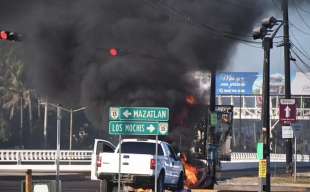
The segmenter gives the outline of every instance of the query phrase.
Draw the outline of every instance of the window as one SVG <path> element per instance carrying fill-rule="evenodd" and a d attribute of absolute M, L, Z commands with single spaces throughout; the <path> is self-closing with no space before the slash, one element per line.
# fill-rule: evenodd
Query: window
<path fill-rule="evenodd" d="M 141 154 L 145 154 L 154 155 L 155 153 L 155 143 L 139 142 L 123 142 L 121 148 L 122 146 L 121 151 L 123 153 L 128 153 Z M 158 155 L 163 155 L 163 151 L 161 146 L 162 145 L 158 144 Z"/>
<path fill-rule="evenodd" d="M 98 155 L 100 153 L 105 152 L 109 152 L 113 153 L 114 152 L 114 148 L 103 142 L 98 142 L 97 147 L 97 149 L 96 154 Z"/>
<path fill-rule="evenodd" d="M 171 157 L 176 160 L 177 160 L 177 157 L 173 149 L 170 145 L 167 145 L 170 153 L 170 157 Z"/>

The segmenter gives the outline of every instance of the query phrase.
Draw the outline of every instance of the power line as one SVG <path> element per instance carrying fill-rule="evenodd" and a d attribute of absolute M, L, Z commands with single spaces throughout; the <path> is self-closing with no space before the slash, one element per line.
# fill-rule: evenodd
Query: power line
<path fill-rule="evenodd" d="M 282 11 L 281 6 L 278 5 L 275 1 L 276 0 L 272 0 L 272 4 L 273 3 L 275 8 L 280 9 L 278 10 Z"/>
<path fill-rule="evenodd" d="M 298 70 L 304 74 L 306 74 L 304 70 L 303 70 L 301 66 L 300 67 L 296 61 L 292 62 L 294 63 Z"/>
<path fill-rule="evenodd" d="M 310 33 L 307 32 L 300 27 L 296 25 L 291 22 L 288 23 L 292 26 L 292 27 L 296 29 L 302 33 L 306 35 L 309 35 L 310 37 Z M 280 9 L 278 10 L 282 11 L 281 7 L 282 6 L 277 4 L 275 0 L 272 0 L 272 4 L 273 3 L 275 8 Z M 300 6 L 299 9 L 301 9 Z M 296 9 L 296 6 L 295 7 Z M 310 14 L 310 11 L 309 12 Z"/>
<path fill-rule="evenodd" d="M 293 48 L 297 50 L 299 52 L 305 57 L 309 60 L 310 60 L 310 56 L 308 55 L 306 55 L 308 54 L 304 52 L 294 44 L 291 42 L 291 43 L 294 47 Z"/>
<path fill-rule="evenodd" d="M 305 30 L 294 24 L 290 22 L 290 25 L 305 35 L 306 35 L 310 36 L 310 33 L 305 31 Z"/>
<path fill-rule="evenodd" d="M 308 68 L 309 69 L 310 69 L 310 65 L 303 60 L 294 50 L 295 49 L 291 49 L 292 53 L 297 57 L 302 64 L 304 64 L 304 66 Z"/>
<path fill-rule="evenodd" d="M 308 27 L 310 30 L 310 25 L 306 22 L 303 16 L 300 12 L 299 9 L 296 4 L 295 0 L 292 1 L 297 13 L 307 28 Z"/>
<path fill-rule="evenodd" d="M 226 4 L 230 4 L 232 6 L 236 7 L 250 9 L 254 9 L 252 10 L 256 9 L 256 8 L 245 5 L 242 3 L 238 3 L 237 1 L 225 0 L 224 0 Z M 221 1 L 217 1 L 215 2 L 219 2 Z"/>
<path fill-rule="evenodd" d="M 308 79 L 310 82 L 310 78 L 309 78 L 307 73 L 298 65 L 296 61 L 294 62 L 293 62 L 298 70 L 305 75 L 306 79 Z"/>
<path fill-rule="evenodd" d="M 310 11 L 305 9 L 301 6 L 298 6 L 298 9 L 306 13 L 310 14 Z M 297 2 L 296 1 L 294 2 L 297 7 Z M 306 2 L 308 1 L 304 1 L 303 3 Z"/>
<path fill-rule="evenodd" d="M 291 32 L 293 38 L 299 46 L 301 50 L 305 53 L 309 52 L 307 51 L 306 50 L 302 45 L 298 39 L 295 35 L 293 31 L 292 30 L 292 34 Z M 291 42 L 295 47 L 296 45 L 295 46 L 293 42 Z"/>
<path fill-rule="evenodd" d="M 213 33 L 215 35 L 223 37 L 228 39 L 235 40 L 241 42 L 246 45 L 252 44 L 259 44 L 259 42 L 254 41 L 246 39 L 243 38 L 245 37 L 252 37 L 250 36 L 249 36 L 238 34 L 228 31 L 221 31 L 214 27 L 215 26 L 208 25 L 204 23 L 200 23 L 196 22 L 188 15 L 187 15 L 182 11 L 168 5 L 160 2 L 156 3 L 152 2 L 149 0 L 142 0 L 154 8 L 159 8 L 164 9 L 175 15 L 183 18 L 185 23 L 194 26 L 198 27 Z M 253 46 L 253 45 L 251 47 L 259 48 L 261 47 Z"/>
<path fill-rule="evenodd" d="M 280 36 L 275 36 L 274 39 L 281 38 L 281 39 L 285 36 L 281 35 L 278 35 Z"/>

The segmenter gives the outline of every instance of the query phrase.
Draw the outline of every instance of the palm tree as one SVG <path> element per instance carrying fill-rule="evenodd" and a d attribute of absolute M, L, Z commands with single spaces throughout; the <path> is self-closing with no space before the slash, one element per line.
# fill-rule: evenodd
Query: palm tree
<path fill-rule="evenodd" d="M 24 75 L 24 64 L 18 59 L 14 49 L 12 47 L 7 53 L 3 54 L 0 58 L 0 63 L 2 70 L 0 75 L 1 77 L 0 91 L 1 101 L 2 108 L 9 111 L 9 118 L 12 119 L 19 108 L 20 112 L 20 133 L 19 131 L 21 145 L 22 144 L 23 128 L 23 122 L 24 110 L 27 106 L 29 110 L 29 122 L 32 123 L 32 104 L 31 99 L 32 91 L 26 87 L 23 79 Z M 31 126 L 30 129 L 31 131 Z"/>

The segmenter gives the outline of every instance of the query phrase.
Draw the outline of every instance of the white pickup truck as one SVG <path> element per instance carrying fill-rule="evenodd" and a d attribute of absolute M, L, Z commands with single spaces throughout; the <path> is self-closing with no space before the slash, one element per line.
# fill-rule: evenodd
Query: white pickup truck
<path fill-rule="evenodd" d="M 108 184 L 108 191 L 112 191 L 117 184 L 118 180 L 119 167 L 120 167 L 121 178 L 121 182 L 132 187 L 154 188 L 155 176 L 157 179 L 157 191 L 162 192 L 166 189 L 175 190 L 183 189 L 184 183 L 184 171 L 182 163 L 179 158 L 175 153 L 172 147 L 167 143 L 162 141 L 158 141 L 158 154 L 157 161 L 155 157 L 156 145 L 156 140 L 142 139 L 123 139 L 121 143 L 121 166 L 119 166 L 119 152 L 120 144 L 114 150 L 114 146 L 108 141 L 96 139 L 95 142 L 94 151 L 92 159 L 92 179 L 97 179 L 106 180 Z M 157 171 L 155 175 L 155 168 L 157 162 L 157 165 Z"/>

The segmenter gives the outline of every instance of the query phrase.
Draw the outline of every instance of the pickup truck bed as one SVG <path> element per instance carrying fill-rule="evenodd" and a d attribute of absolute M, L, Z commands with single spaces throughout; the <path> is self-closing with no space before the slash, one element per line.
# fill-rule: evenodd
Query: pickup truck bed
<path fill-rule="evenodd" d="M 118 178 L 118 174 L 120 171 L 122 182 L 135 187 L 154 187 L 155 177 L 157 178 L 159 189 L 158 191 L 162 192 L 166 188 L 178 189 L 183 187 L 183 178 L 184 174 L 183 166 L 179 158 L 175 154 L 173 150 L 169 144 L 161 141 L 157 142 L 157 162 L 155 153 L 156 149 L 156 140 L 124 139 L 114 152 L 104 152 L 96 153 L 96 167 L 95 169 L 97 178 L 104 179 L 111 183 L 116 182 Z M 157 172 L 154 170 L 157 164 Z M 119 161 L 121 158 L 121 163 L 119 166 Z M 121 155 L 119 155 L 119 151 L 121 151 Z"/>

